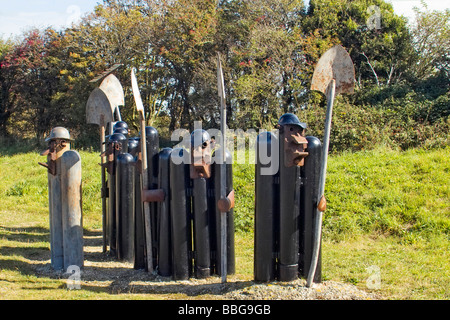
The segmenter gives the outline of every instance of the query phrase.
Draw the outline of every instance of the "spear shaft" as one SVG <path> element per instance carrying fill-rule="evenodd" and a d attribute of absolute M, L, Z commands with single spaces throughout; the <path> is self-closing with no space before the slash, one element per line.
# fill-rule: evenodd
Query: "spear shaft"
<path fill-rule="evenodd" d="M 220 102 L 221 124 L 220 124 L 222 136 L 222 149 L 221 153 L 222 161 L 220 165 L 220 198 L 223 199 L 227 198 L 226 189 L 227 176 L 226 171 L 226 107 L 225 92 L 224 81 L 221 62 L 220 58 L 220 54 L 218 52 L 217 61 L 218 87 Z M 221 263 L 220 267 L 221 271 L 221 280 L 224 284 L 227 280 L 227 212 L 222 212 L 221 210 L 220 215 L 221 241 L 220 240 L 221 250 L 220 248 L 221 256 Z"/>

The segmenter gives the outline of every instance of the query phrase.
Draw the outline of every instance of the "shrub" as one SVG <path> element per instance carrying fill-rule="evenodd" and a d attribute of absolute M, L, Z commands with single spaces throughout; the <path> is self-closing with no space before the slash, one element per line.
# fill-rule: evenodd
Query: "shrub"
<path fill-rule="evenodd" d="M 421 87 L 414 90 L 410 87 L 405 85 L 397 85 L 388 87 L 375 87 L 365 90 L 357 90 L 353 96 L 336 97 L 334 105 L 330 141 L 330 152 L 370 150 L 381 145 L 391 148 L 399 148 L 403 150 L 416 147 L 437 148 L 449 145 L 450 107 L 450 99 L 449 92 L 436 97 L 437 88 L 432 95 Z M 299 113 L 299 118 L 308 123 L 308 135 L 313 135 L 323 140 L 326 108 L 323 103 L 315 102 Z"/>

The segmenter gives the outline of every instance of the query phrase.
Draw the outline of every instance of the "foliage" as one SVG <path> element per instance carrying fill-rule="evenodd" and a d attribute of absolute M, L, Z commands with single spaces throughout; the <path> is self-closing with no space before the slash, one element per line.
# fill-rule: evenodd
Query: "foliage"
<path fill-rule="evenodd" d="M 394 85 L 387 87 L 374 87 L 369 90 L 358 90 L 353 97 L 338 97 L 335 102 L 330 139 L 330 152 L 339 153 L 346 151 L 370 150 L 383 145 L 393 149 L 426 148 L 441 148 L 450 144 L 450 107 L 449 92 L 445 92 L 449 84 L 443 78 L 439 77 L 418 84 L 415 88 L 408 85 Z M 322 138 L 324 134 L 325 108 L 319 106 L 307 108 L 299 113 L 299 117 L 309 125 L 307 134 Z M 432 91 L 428 89 L 430 85 L 434 86 Z M 432 95 L 433 89 L 436 95 Z"/>
<path fill-rule="evenodd" d="M 137 135 L 139 128 L 130 87 L 130 68 L 135 68 L 149 124 L 159 129 L 162 141 L 168 141 L 172 130 L 179 128 L 192 129 L 194 121 L 201 120 L 204 128 L 218 127 L 220 117 L 217 91 L 216 58 L 219 51 L 224 69 L 229 127 L 243 129 L 273 128 L 280 116 L 286 112 L 296 113 L 309 124 L 310 134 L 322 137 L 323 131 L 325 98 L 309 90 L 315 64 L 323 53 L 335 44 L 342 44 L 349 52 L 354 62 L 356 75 L 356 95 L 337 99 L 331 146 L 334 151 L 368 149 L 379 143 L 405 148 L 421 144 L 440 146 L 448 144 L 449 99 L 448 94 L 448 12 L 441 13 L 417 10 L 416 25 L 408 27 L 405 19 L 394 14 L 392 5 L 382 0 L 333 1 L 311 0 L 308 8 L 303 0 L 259 0 L 255 1 L 169 0 L 106 0 L 78 24 L 64 30 L 34 30 L 25 34 L 20 42 L 4 41 L 0 42 L 0 137 L 33 138 L 40 142 L 55 125 L 66 126 L 77 141 L 77 146 L 97 147 L 97 128 L 85 125 L 85 105 L 90 93 L 99 83 L 88 82 L 115 63 L 123 64 L 115 73 L 124 87 L 125 105 L 121 109 L 122 117 Z M 380 25 L 371 25 L 374 7 L 379 9 Z"/>
<path fill-rule="evenodd" d="M 392 5 L 382 0 L 367 1 L 363 0 L 352 1 L 344 0 L 331 1 L 323 0 L 311 0 L 308 14 L 303 23 L 307 32 L 316 32 L 323 37 L 337 38 L 342 45 L 347 49 L 355 65 L 357 84 L 361 87 L 373 84 L 378 86 L 384 83 L 388 84 L 400 81 L 408 67 L 408 57 L 412 52 L 410 35 L 406 25 L 406 20 L 394 14 Z M 379 18 L 380 24 L 376 25 L 370 23 L 372 16 Z"/>
<path fill-rule="evenodd" d="M 48 109 L 43 106 L 47 106 L 51 103 L 49 99 L 53 90 L 51 84 L 46 84 L 47 80 L 50 76 L 51 71 L 48 71 L 45 46 L 46 39 L 36 30 L 32 30 L 25 38 L 22 43 L 15 47 L 3 57 L 1 64 L 2 76 L 2 103 L 0 111 L 4 122 L 7 123 L 10 117 L 16 116 L 15 121 L 18 127 L 20 133 L 25 126 L 33 127 L 33 132 L 39 135 L 39 129 L 48 127 L 48 120 L 49 114 L 45 114 Z M 3 124 L 3 132 L 7 124 Z"/>
<path fill-rule="evenodd" d="M 434 76 L 440 72 L 444 72 L 448 77 L 450 73 L 450 8 L 443 11 L 429 11 L 425 4 L 425 9 L 414 8 L 416 16 L 415 23 L 412 28 L 411 32 L 413 40 L 412 42 L 416 53 L 416 59 L 411 67 L 418 78 L 423 79 Z"/>

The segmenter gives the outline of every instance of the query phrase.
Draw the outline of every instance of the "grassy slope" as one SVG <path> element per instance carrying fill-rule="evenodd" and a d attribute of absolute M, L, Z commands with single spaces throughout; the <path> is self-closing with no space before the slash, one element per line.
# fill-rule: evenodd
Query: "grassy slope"
<path fill-rule="evenodd" d="M 403 152 L 387 150 L 342 154 L 330 157 L 326 191 L 329 206 L 324 219 L 323 274 L 325 279 L 350 282 L 364 289 L 370 276 L 367 267 L 379 266 L 381 274 L 381 286 L 379 290 L 385 297 L 395 299 L 450 299 L 450 258 L 450 211 L 448 206 L 450 177 L 448 156 L 450 148 L 432 151 L 414 150 Z M 66 291 L 65 282 L 57 278 L 37 277 L 33 271 L 33 265 L 46 263 L 41 256 L 49 258 L 47 171 L 36 162 L 46 160 L 35 152 L 7 154 L 0 156 L 0 292 L 0 299 L 48 299 L 65 298 L 98 299 L 119 298 L 111 295 L 107 290 L 86 290 Z M 237 278 L 251 281 L 253 270 L 253 197 L 254 169 L 252 165 L 235 165 L 234 185 L 236 190 L 236 224 Z M 81 152 L 83 163 L 83 223 L 86 231 L 98 231 L 101 227 L 100 179 L 98 167 L 99 157 L 96 153 Z M 149 297 L 136 294 L 119 296 L 132 299 Z"/>
<path fill-rule="evenodd" d="M 330 265 L 325 267 L 327 276 L 333 279 L 340 279 L 364 285 L 368 277 L 367 268 L 373 265 L 378 266 L 381 272 L 381 289 L 393 298 L 410 299 L 449 299 L 450 261 L 450 220 L 449 191 L 450 175 L 449 148 L 435 151 L 415 150 L 400 153 L 394 151 L 382 150 L 341 155 L 330 162 L 327 192 L 330 209 L 325 220 L 325 234 L 328 250 L 324 250 L 325 259 Z"/>

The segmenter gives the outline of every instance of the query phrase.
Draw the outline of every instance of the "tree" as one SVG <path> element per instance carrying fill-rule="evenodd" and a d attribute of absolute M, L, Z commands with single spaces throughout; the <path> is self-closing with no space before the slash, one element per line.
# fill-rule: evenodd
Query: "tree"
<path fill-rule="evenodd" d="M 7 123 L 11 113 L 10 100 L 10 90 L 12 82 L 10 82 L 6 73 L 6 69 L 7 65 L 4 59 L 11 51 L 13 47 L 12 43 L 10 41 L 6 41 L 0 40 L 0 136 L 8 136 Z"/>
<path fill-rule="evenodd" d="M 252 128 L 265 126 L 273 127 L 273 120 L 278 118 L 284 112 L 297 112 L 300 108 L 305 91 L 305 82 L 309 66 L 305 63 L 306 47 L 311 38 L 303 34 L 300 23 L 305 10 L 304 1 L 287 1 L 261 0 L 257 1 L 238 1 L 230 3 L 226 2 L 223 7 L 222 22 L 218 29 L 221 34 L 221 43 L 225 43 L 227 47 L 225 51 L 229 68 L 228 76 L 231 86 L 230 99 L 233 106 L 234 123 L 247 128 Z"/>
<path fill-rule="evenodd" d="M 46 32 L 42 33 L 37 30 L 32 30 L 26 36 L 22 42 L 12 50 L 4 56 L 2 63 L 2 76 L 4 80 L 4 85 L 8 89 L 8 93 L 5 97 L 2 113 L 3 117 L 2 122 L 7 124 L 10 121 L 14 121 L 16 125 L 19 125 L 19 131 L 22 136 L 26 136 L 32 134 L 38 138 L 42 137 L 53 119 L 58 117 L 58 110 L 51 108 L 51 98 L 57 87 L 57 84 L 55 80 L 54 69 L 49 68 L 46 46 L 48 39 Z"/>
<path fill-rule="evenodd" d="M 176 128 L 193 126 L 193 120 L 201 120 L 208 123 L 213 116 L 208 108 L 203 108 L 202 103 L 197 99 L 204 93 L 194 79 L 198 79 L 197 74 L 205 63 L 211 60 L 216 55 L 216 45 L 215 40 L 217 20 L 216 2 L 209 0 L 199 0 L 195 1 L 179 0 L 167 4 L 166 11 L 159 18 L 153 29 L 148 32 L 148 39 L 152 52 L 155 56 L 155 69 L 164 80 L 167 87 L 165 94 L 166 111 L 170 116 L 170 131 Z"/>
<path fill-rule="evenodd" d="M 416 54 L 413 57 L 411 67 L 415 76 L 419 79 L 425 79 L 436 75 L 440 72 L 445 73 L 447 77 L 450 77 L 450 8 L 443 11 L 430 11 L 424 3 L 424 9 L 414 8 L 415 12 L 415 21 L 411 29 L 413 46 Z"/>
<path fill-rule="evenodd" d="M 0 43 L 0 135 L 11 133 L 29 137 L 41 137 L 55 125 L 64 125 L 87 146 L 98 130 L 86 129 L 85 104 L 91 92 L 98 84 L 89 81 L 117 62 L 123 65 L 114 72 L 124 86 L 125 108 L 121 108 L 122 118 L 138 131 L 138 124 L 130 82 L 130 70 L 135 67 L 149 125 L 157 127 L 167 138 L 175 128 L 192 129 L 194 121 L 201 120 L 205 128 L 218 127 L 220 118 L 217 88 L 217 51 L 222 58 L 227 98 L 227 122 L 230 127 L 245 129 L 266 127 L 272 128 L 281 114 L 292 111 L 309 122 L 323 123 L 323 108 L 309 108 L 324 105 L 323 96 L 310 92 L 310 84 L 316 63 L 324 52 L 336 44 L 342 44 L 349 52 L 355 65 L 358 89 L 355 95 L 338 99 L 337 108 L 341 99 L 356 108 L 366 108 L 359 113 L 355 108 L 354 120 L 372 108 L 382 114 L 384 109 L 398 110 L 413 97 L 421 104 L 420 110 L 407 114 L 405 119 L 425 125 L 440 123 L 446 114 L 448 97 L 448 12 L 440 14 L 419 11 L 418 24 L 409 32 L 405 19 L 395 15 L 391 5 L 382 0 L 310 0 L 309 8 L 300 0 L 106 0 L 78 24 L 60 32 L 51 29 L 27 33 L 19 44 Z M 321 135 L 315 124 L 311 123 L 310 134 Z M 360 132 L 374 132 L 362 128 Z M 400 116 L 394 121 L 401 122 Z"/>
<path fill-rule="evenodd" d="M 366 83 L 374 83 L 378 86 L 382 84 L 388 85 L 405 79 L 408 68 L 409 57 L 412 53 L 411 38 L 405 19 L 394 14 L 392 5 L 382 0 L 357 0 L 353 1 L 347 0 L 328 1 L 324 0 L 311 0 L 307 16 L 304 20 L 303 26 L 306 33 L 318 32 L 321 37 L 327 37 L 337 38 L 342 45 L 347 49 L 355 65 L 357 83 L 361 87 Z M 374 25 L 374 18 L 378 21 Z"/>

